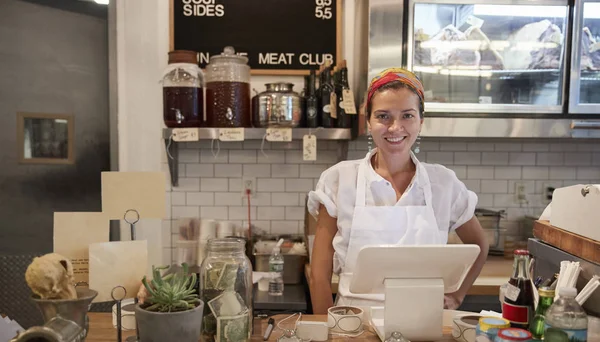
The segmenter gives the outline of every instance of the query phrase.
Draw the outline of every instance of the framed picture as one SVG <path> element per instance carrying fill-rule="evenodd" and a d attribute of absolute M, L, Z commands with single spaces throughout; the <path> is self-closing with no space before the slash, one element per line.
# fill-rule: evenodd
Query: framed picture
<path fill-rule="evenodd" d="M 59 114 L 29 113 L 17 113 L 17 143 L 20 163 L 55 164 L 74 164 L 74 129 L 73 116 L 69 115 Z"/>

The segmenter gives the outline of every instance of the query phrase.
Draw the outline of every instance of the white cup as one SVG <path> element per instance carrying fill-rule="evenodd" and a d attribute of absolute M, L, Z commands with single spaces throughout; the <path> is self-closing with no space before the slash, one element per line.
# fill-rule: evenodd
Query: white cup
<path fill-rule="evenodd" d="M 328 309 L 328 327 L 332 333 L 345 334 L 355 334 L 361 331 L 364 313 L 363 310 L 357 307 L 349 306 L 335 306 Z"/>

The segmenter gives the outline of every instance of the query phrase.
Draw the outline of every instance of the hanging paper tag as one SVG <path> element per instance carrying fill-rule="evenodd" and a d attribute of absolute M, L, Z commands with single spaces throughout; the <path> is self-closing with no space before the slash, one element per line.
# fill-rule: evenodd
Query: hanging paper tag
<path fill-rule="evenodd" d="M 337 97 L 334 91 L 330 95 L 330 117 L 336 119 L 337 117 Z"/>
<path fill-rule="evenodd" d="M 198 141 L 199 139 L 199 132 L 198 128 L 174 128 L 172 131 L 172 137 L 173 141 L 179 142 Z"/>
<path fill-rule="evenodd" d="M 304 135 L 303 138 L 303 160 L 308 161 L 315 161 L 317 158 L 317 140 L 315 135 Z"/>
<path fill-rule="evenodd" d="M 244 128 L 222 128 L 220 129 L 219 130 L 219 140 L 222 141 L 243 141 L 244 139 Z"/>
<path fill-rule="evenodd" d="M 492 97 L 490 96 L 479 96 L 479 103 L 482 104 L 492 104 Z"/>
<path fill-rule="evenodd" d="M 346 113 L 347 114 L 357 114 L 356 107 L 352 90 L 348 89 L 344 89 L 346 90 L 343 90 L 343 100 Z"/>
<path fill-rule="evenodd" d="M 267 128 L 266 133 L 266 140 L 272 142 L 288 142 L 292 141 L 292 129 L 290 128 Z"/>
<path fill-rule="evenodd" d="M 480 28 L 483 26 L 484 22 L 485 21 L 481 19 L 472 15 L 471 15 L 467 18 L 466 22 L 469 24 L 478 28 Z"/>

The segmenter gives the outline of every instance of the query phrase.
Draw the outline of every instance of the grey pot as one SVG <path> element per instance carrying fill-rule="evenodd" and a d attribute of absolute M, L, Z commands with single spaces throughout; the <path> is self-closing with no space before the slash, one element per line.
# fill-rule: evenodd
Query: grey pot
<path fill-rule="evenodd" d="M 168 313 L 147 311 L 138 304 L 135 308 L 135 316 L 139 332 L 139 340 L 145 342 L 165 342 L 169 341 L 186 342 L 198 342 L 201 334 L 201 326 L 203 314 L 204 303 L 201 301 L 199 305 L 194 309 L 186 311 Z"/>

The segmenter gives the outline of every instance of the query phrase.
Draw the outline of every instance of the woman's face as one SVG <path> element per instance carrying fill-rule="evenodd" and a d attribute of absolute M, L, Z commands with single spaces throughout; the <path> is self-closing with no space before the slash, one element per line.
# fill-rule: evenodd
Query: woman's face
<path fill-rule="evenodd" d="M 378 92 L 372 97 L 371 111 L 371 115 L 368 122 L 368 126 L 375 144 L 379 149 L 390 154 L 400 154 L 409 153 L 410 149 L 416 140 L 421 128 L 423 121 L 420 116 L 419 111 L 419 97 L 409 89 L 405 88 L 399 89 L 389 89 Z"/>

